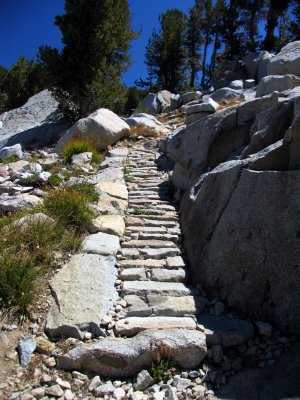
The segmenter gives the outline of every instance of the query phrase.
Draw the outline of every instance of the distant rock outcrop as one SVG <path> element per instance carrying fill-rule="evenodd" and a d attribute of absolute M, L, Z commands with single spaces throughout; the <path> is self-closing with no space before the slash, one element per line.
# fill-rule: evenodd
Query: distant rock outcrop
<path fill-rule="evenodd" d="M 25 147 L 35 147 L 43 145 L 48 145 L 56 142 L 70 125 L 67 121 L 63 119 L 58 109 L 58 103 L 51 94 L 49 90 L 45 90 L 33 96 L 22 106 L 16 109 L 11 110 L 0 115 L 0 147 L 11 146 L 18 143 Z"/>

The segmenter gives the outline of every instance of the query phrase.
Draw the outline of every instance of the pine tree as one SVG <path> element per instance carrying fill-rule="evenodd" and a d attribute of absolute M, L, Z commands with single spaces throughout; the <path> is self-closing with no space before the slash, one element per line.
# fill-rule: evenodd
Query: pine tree
<path fill-rule="evenodd" d="M 120 81 L 121 74 L 128 69 L 130 63 L 129 50 L 131 41 L 137 36 L 130 27 L 131 17 L 127 0 L 65 0 L 65 14 L 56 17 L 55 23 L 61 31 L 62 35 L 63 48 L 55 67 L 46 58 L 51 52 L 49 48 L 41 57 L 41 61 L 48 65 L 51 71 L 58 66 L 60 72 L 57 76 L 55 93 L 64 109 L 71 109 L 74 118 L 84 117 L 99 107 L 106 107 L 119 112 L 125 102 L 126 94 L 125 86 Z"/>
<path fill-rule="evenodd" d="M 187 50 L 187 55 L 190 73 L 190 78 L 189 85 L 192 89 L 195 85 L 196 75 L 200 71 L 201 67 L 200 61 L 201 57 L 201 47 L 204 41 L 203 41 L 201 29 L 201 21 L 200 10 L 196 7 L 191 7 L 189 10 L 189 15 L 187 25 L 187 29 L 185 45 Z"/>
<path fill-rule="evenodd" d="M 278 50 L 282 44 L 278 44 L 278 38 L 275 34 L 275 30 L 278 26 L 280 17 L 284 16 L 292 0 L 269 0 L 268 12 L 267 13 L 266 34 L 264 40 L 262 44 L 264 49 L 270 51 Z"/>
<path fill-rule="evenodd" d="M 289 29 L 289 35 L 290 33 L 289 40 L 291 41 L 300 40 L 300 0 L 294 0 L 292 6 L 292 20 Z"/>
<path fill-rule="evenodd" d="M 258 27 L 259 21 L 263 19 L 266 11 L 265 6 L 265 0 L 241 0 L 240 4 L 242 12 L 242 27 L 245 37 L 246 37 L 245 42 L 245 47 L 246 51 L 255 52 L 259 45 L 259 31 Z"/>
<path fill-rule="evenodd" d="M 160 28 L 160 32 L 154 30 L 150 39 L 146 47 L 145 62 L 148 68 L 148 82 L 151 82 L 152 88 L 165 89 L 175 92 L 180 90 L 186 83 L 186 78 L 185 73 L 187 62 L 185 44 L 185 39 L 187 19 L 182 11 L 176 9 L 172 9 L 159 16 Z"/>

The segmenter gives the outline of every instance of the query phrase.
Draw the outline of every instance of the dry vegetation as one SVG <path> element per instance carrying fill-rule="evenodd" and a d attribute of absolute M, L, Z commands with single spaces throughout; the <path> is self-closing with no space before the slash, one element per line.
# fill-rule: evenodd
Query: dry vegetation
<path fill-rule="evenodd" d="M 150 137 L 156 138 L 160 136 L 160 134 L 156 131 L 155 130 L 148 127 L 143 124 L 140 123 L 135 126 L 131 128 L 131 136 L 137 138 L 135 137 L 141 136 L 149 138 Z"/>

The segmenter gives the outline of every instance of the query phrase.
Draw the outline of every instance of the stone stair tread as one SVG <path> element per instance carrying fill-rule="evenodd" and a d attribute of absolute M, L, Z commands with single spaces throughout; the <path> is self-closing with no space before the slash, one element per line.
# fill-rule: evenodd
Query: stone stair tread
<path fill-rule="evenodd" d="M 117 321 L 114 330 L 115 330 L 115 334 L 130 337 L 134 336 L 139 333 L 146 330 L 151 329 L 187 329 L 196 330 L 196 321 L 191 317 L 171 317 L 160 316 L 156 317 L 130 317 Z"/>
<path fill-rule="evenodd" d="M 141 233 L 143 232 L 139 233 L 139 239 L 142 240 L 153 240 L 168 241 L 172 241 L 176 243 L 178 240 L 178 235 L 174 235 L 163 233 L 165 234 L 151 233 Z"/>
<path fill-rule="evenodd" d="M 144 259 L 140 259 L 138 260 L 123 260 L 118 262 L 118 266 L 122 268 L 136 268 L 138 267 L 150 269 L 155 268 L 161 268 L 166 266 L 166 260 L 149 259 L 143 260 Z"/>
<path fill-rule="evenodd" d="M 185 282 L 187 279 L 187 275 L 188 275 L 186 270 L 182 268 L 178 268 L 180 269 L 155 269 L 152 271 L 151 278 L 152 281 L 167 282 Z"/>
<path fill-rule="evenodd" d="M 126 281 L 123 283 L 122 294 L 123 296 L 130 295 L 148 296 L 149 295 L 162 295 L 177 296 L 198 295 L 199 293 L 197 289 L 188 286 L 182 283 L 166 282 L 141 281 Z"/>
<path fill-rule="evenodd" d="M 156 226 L 173 227 L 179 227 L 179 224 L 175 221 L 156 220 L 153 220 L 144 218 L 144 225 L 147 226 Z"/>
<path fill-rule="evenodd" d="M 148 233 L 157 233 L 157 234 L 161 233 L 165 233 L 167 232 L 167 228 L 163 227 L 154 227 L 136 226 L 127 226 L 126 229 L 125 233 L 133 232 L 137 233 L 141 232 Z"/>
<path fill-rule="evenodd" d="M 174 247 L 178 248 L 177 247 L 172 241 L 151 240 L 129 240 L 131 241 L 123 242 L 121 247 L 126 248 L 130 247 L 128 248 L 134 247 L 138 248 L 142 247 L 157 248 L 165 247 L 164 248 Z"/>
<path fill-rule="evenodd" d="M 128 268 L 123 270 L 119 275 L 119 279 L 123 280 L 124 281 L 139 281 L 137 280 L 143 281 L 147 280 L 146 272 L 145 268 L 139 267 L 141 268 Z"/>
<path fill-rule="evenodd" d="M 139 248 L 138 250 L 140 255 L 146 258 L 162 259 L 163 258 L 176 256 L 181 254 L 179 249 L 174 247 L 169 247 L 171 248 Z"/>

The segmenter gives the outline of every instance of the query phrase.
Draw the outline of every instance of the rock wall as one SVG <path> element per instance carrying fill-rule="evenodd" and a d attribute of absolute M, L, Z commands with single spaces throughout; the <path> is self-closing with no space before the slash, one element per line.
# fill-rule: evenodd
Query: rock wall
<path fill-rule="evenodd" d="M 269 321 L 284 331 L 300 333 L 300 249 L 299 245 L 300 233 L 300 88 L 291 89 L 279 88 L 279 91 L 223 109 L 173 133 L 161 148 L 174 165 L 172 179 L 181 199 L 180 214 L 186 252 L 190 264 L 193 284 L 201 284 L 208 296 L 220 298 L 233 310 L 242 316 Z M 286 65 L 282 73 L 292 72 Z M 284 57 L 290 59 L 285 50 Z M 295 57 L 291 60 L 295 65 Z"/>

